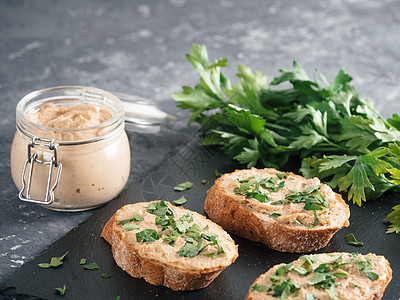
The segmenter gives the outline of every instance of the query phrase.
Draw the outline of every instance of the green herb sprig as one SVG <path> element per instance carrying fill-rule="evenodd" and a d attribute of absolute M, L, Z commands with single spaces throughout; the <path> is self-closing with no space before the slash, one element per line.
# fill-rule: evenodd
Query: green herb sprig
<path fill-rule="evenodd" d="M 230 79 L 222 74 L 221 69 L 227 65 L 227 59 L 218 59 L 210 64 L 206 46 L 194 44 L 186 57 L 200 75 L 200 82 L 193 88 L 184 85 L 182 92 L 172 94 L 179 108 L 191 110 L 192 114 L 189 122 L 196 122 L 201 125 L 203 133 L 202 145 L 218 145 L 226 154 L 249 167 L 254 166 L 259 162 L 268 167 L 282 168 L 292 156 L 302 160 L 301 171 L 306 178 L 317 177 L 341 191 L 348 191 L 348 199 L 359 205 L 368 199 L 375 199 L 388 190 L 400 191 L 400 116 L 395 113 L 391 119 L 384 119 L 373 107 L 372 102 L 359 96 L 354 87 L 350 85 L 352 78 L 342 68 L 331 83 L 317 70 L 318 77 L 312 80 L 298 62 L 293 62 L 293 70 L 280 70 L 281 74 L 268 83 L 267 78 L 260 72 L 255 72 L 243 65 L 239 65 L 237 75 L 240 82 L 232 85 Z M 387 232 L 400 232 L 400 206 L 396 206 L 387 219 L 391 224 Z M 282 84 L 286 85 L 280 89 L 275 87 Z"/>

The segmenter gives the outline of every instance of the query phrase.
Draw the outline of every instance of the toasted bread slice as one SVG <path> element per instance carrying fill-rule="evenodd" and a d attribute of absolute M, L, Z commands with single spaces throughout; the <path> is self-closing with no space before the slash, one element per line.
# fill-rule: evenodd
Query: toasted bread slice
<path fill-rule="evenodd" d="M 306 299 L 346 299 L 350 300 L 357 299 L 372 299 L 376 300 L 381 298 L 392 277 L 392 271 L 389 263 L 384 257 L 373 254 L 362 255 L 357 253 L 333 253 L 309 255 L 304 255 L 297 260 L 289 264 L 282 264 L 276 265 L 268 271 L 257 278 L 250 288 L 246 300 L 267 299 Z"/>
<path fill-rule="evenodd" d="M 348 206 L 339 194 L 333 192 L 329 186 L 320 183 L 319 178 L 306 179 L 301 176 L 290 173 L 284 173 L 271 168 L 261 169 L 251 168 L 253 169 L 238 170 L 232 173 L 225 174 L 219 178 L 207 193 L 204 209 L 210 219 L 222 226 L 227 231 L 251 240 L 264 243 L 272 249 L 284 252 L 311 252 L 324 247 L 338 230 L 349 225 L 350 210 Z"/>
<path fill-rule="evenodd" d="M 238 248 L 230 236 L 218 225 L 199 214 L 180 207 L 174 207 L 170 203 L 162 201 L 144 202 L 124 206 L 115 213 L 105 226 L 101 235 L 112 245 L 112 252 L 117 265 L 135 278 L 143 278 L 149 283 L 155 285 L 163 285 L 174 290 L 195 290 L 205 287 L 238 257 Z"/>

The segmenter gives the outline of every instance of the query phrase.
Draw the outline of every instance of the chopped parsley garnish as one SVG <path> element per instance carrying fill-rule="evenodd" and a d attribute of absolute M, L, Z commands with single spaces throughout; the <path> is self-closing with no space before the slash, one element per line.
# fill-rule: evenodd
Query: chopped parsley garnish
<path fill-rule="evenodd" d="M 291 193 L 286 195 L 284 198 L 294 203 L 304 203 L 304 210 L 310 210 L 314 212 L 314 218 L 317 226 L 319 222 L 316 211 L 319 210 L 323 210 L 323 207 L 327 208 L 329 205 L 329 201 L 325 199 L 324 195 L 319 191 L 320 186 L 315 185 L 317 186 L 313 186 L 305 188 L 304 191 L 291 191 Z"/>
<path fill-rule="evenodd" d="M 347 273 L 343 272 L 337 272 L 333 274 L 334 276 L 340 279 L 344 279 L 349 277 L 349 275 Z"/>
<path fill-rule="evenodd" d="M 132 214 L 134 215 L 130 218 L 122 220 L 117 223 L 117 225 L 121 225 L 121 228 L 127 231 L 135 230 L 140 229 L 139 225 L 138 225 L 135 223 L 131 223 L 129 222 L 135 221 L 140 222 L 144 220 L 145 219 L 141 216 L 135 213 Z"/>
<path fill-rule="evenodd" d="M 351 234 L 346 235 L 346 240 L 347 244 L 355 246 L 363 246 L 364 244 L 363 242 L 359 242 L 355 237 L 353 233 L 349 233 Z"/>
<path fill-rule="evenodd" d="M 283 179 L 286 173 L 277 173 L 277 177 L 263 178 L 256 174 L 256 175 L 246 178 L 237 178 L 236 181 L 241 185 L 233 190 L 235 194 L 246 196 L 244 197 L 248 198 L 252 198 L 262 203 L 267 203 L 271 201 L 271 199 L 268 194 L 275 192 L 277 192 L 284 187 L 285 181 L 278 182 L 278 179 Z M 278 174 L 283 174 L 283 176 L 278 176 Z"/>
<path fill-rule="evenodd" d="M 286 173 L 276 173 L 276 176 L 281 180 L 283 180 L 285 177 L 286 179 L 289 174 L 288 172 Z"/>
<path fill-rule="evenodd" d="M 122 228 L 123 229 L 128 231 L 140 229 L 140 227 L 135 223 L 130 223 L 123 225 Z"/>
<path fill-rule="evenodd" d="M 203 228 L 193 222 L 193 214 L 189 212 L 183 215 L 179 219 L 175 219 L 175 212 L 170 206 L 166 204 L 164 200 L 159 201 L 161 202 L 153 202 L 147 207 L 147 211 L 155 215 L 155 224 L 161 227 L 162 231 L 165 231 L 163 241 L 167 243 L 171 246 L 174 246 L 177 239 L 181 238 L 185 240 L 185 244 L 178 252 L 179 256 L 192 257 L 196 256 L 209 246 L 217 246 L 217 250 L 216 253 L 207 253 L 206 256 L 214 256 L 225 252 L 217 240 L 217 235 L 204 232 L 209 229 L 208 225 Z M 153 229 L 146 229 L 135 234 L 137 242 L 153 242 L 160 239 L 163 235 L 158 233 Z M 131 223 L 123 226 L 131 225 Z"/>
<path fill-rule="evenodd" d="M 190 227 L 187 230 L 182 236 L 187 236 L 185 245 L 178 251 L 179 255 L 182 256 L 192 257 L 196 256 L 209 246 L 217 245 L 217 253 L 210 253 L 204 255 L 206 256 L 214 256 L 225 252 L 220 245 L 217 240 L 217 235 L 203 232 L 208 229 L 208 226 L 202 228 L 195 223 Z M 204 244 L 205 241 L 210 243 Z"/>
<path fill-rule="evenodd" d="M 64 296 L 66 291 L 66 288 L 65 283 L 62 288 L 60 286 L 59 288 L 55 288 L 55 292 L 56 291 L 58 292 L 60 296 Z"/>
<path fill-rule="evenodd" d="M 271 205 L 276 205 L 288 203 L 284 200 L 278 200 L 273 202 L 272 201 Z"/>
<path fill-rule="evenodd" d="M 282 215 L 279 213 L 273 213 L 269 216 L 276 217 L 278 217 Z"/>
<path fill-rule="evenodd" d="M 133 221 L 133 218 L 128 218 L 130 219 L 125 219 L 118 222 L 117 225 L 124 225 L 129 222 Z"/>
<path fill-rule="evenodd" d="M 184 221 L 189 222 L 187 223 L 193 222 L 193 214 L 189 212 L 187 213 L 180 218 L 180 219 L 183 223 Z"/>
<path fill-rule="evenodd" d="M 173 209 L 167 205 L 164 200 L 159 201 L 161 202 L 153 202 L 147 207 L 147 211 L 150 213 L 155 214 L 155 215 L 163 218 L 167 215 L 171 216 L 175 216 L 175 211 L 171 210 Z"/>
<path fill-rule="evenodd" d="M 106 273 L 104 273 L 100 275 L 102 276 L 100 277 L 105 278 L 109 278 L 112 276 Z"/>
<path fill-rule="evenodd" d="M 137 233 L 136 232 L 136 236 L 137 242 L 143 241 L 144 242 L 152 242 L 157 240 L 161 238 L 162 235 L 157 233 L 154 229 L 144 229 L 144 230 Z"/>
<path fill-rule="evenodd" d="M 83 269 L 90 270 L 98 270 L 99 268 L 99 267 L 96 262 L 93 262 L 89 264 L 82 266 L 85 268 Z"/>
<path fill-rule="evenodd" d="M 82 258 L 80 260 L 80 265 L 82 265 L 86 264 L 87 260 L 88 259 Z"/>
<path fill-rule="evenodd" d="M 187 201 L 187 199 L 183 196 L 178 199 L 174 201 L 174 204 L 178 205 L 182 205 L 186 203 Z"/>
<path fill-rule="evenodd" d="M 373 281 L 378 279 L 379 277 L 379 275 L 373 272 L 373 268 L 371 260 L 367 257 L 365 257 L 365 261 L 364 261 L 357 257 L 357 254 L 352 254 L 353 258 L 350 262 L 354 262 L 357 269 L 365 274 L 369 279 Z"/>
<path fill-rule="evenodd" d="M 193 183 L 191 182 L 187 181 L 185 182 L 180 184 L 174 187 L 174 190 L 177 191 L 184 191 L 191 188 L 193 185 Z"/>
<path fill-rule="evenodd" d="M 301 267 L 293 267 L 292 269 L 302 275 L 305 276 L 309 274 L 309 270 L 308 272 L 305 268 Z"/>
<path fill-rule="evenodd" d="M 59 257 L 52 257 L 50 263 L 40 263 L 37 265 L 41 268 L 48 268 L 52 267 L 56 268 L 62 265 L 63 264 L 63 260 L 68 253 L 67 251 L 65 254 Z"/>
<path fill-rule="evenodd" d="M 288 264 L 284 265 L 277 269 L 273 275 L 269 275 L 270 280 L 273 282 L 271 286 L 268 287 L 261 285 L 254 284 L 251 288 L 252 291 L 262 292 L 266 292 L 274 297 L 279 297 L 282 299 L 286 299 L 290 294 L 294 293 L 302 287 L 296 283 L 292 283 L 290 279 L 286 279 L 285 274 L 293 267 L 293 262 Z"/>
<path fill-rule="evenodd" d="M 178 253 L 180 256 L 189 257 L 194 257 L 198 255 L 200 250 L 198 246 L 195 245 L 193 241 L 186 241 L 185 245 L 178 251 Z"/>
<path fill-rule="evenodd" d="M 141 216 L 135 213 L 134 213 L 132 217 L 132 218 L 125 219 L 118 222 L 117 225 L 124 225 L 128 223 L 133 221 L 137 221 L 140 222 L 144 220 L 145 219 Z"/>
<path fill-rule="evenodd" d="M 218 178 L 222 176 L 224 174 L 220 172 L 219 172 L 218 168 L 217 170 L 216 168 L 214 171 L 215 176 Z"/>
<path fill-rule="evenodd" d="M 135 213 L 133 213 L 133 219 L 136 221 L 140 222 L 144 220 L 145 219 L 141 216 Z"/>
<path fill-rule="evenodd" d="M 282 275 L 284 274 L 292 267 L 293 263 L 288 263 L 290 264 L 287 264 L 281 267 L 276 270 L 276 275 Z"/>
<path fill-rule="evenodd" d="M 307 293 L 305 296 L 306 296 L 306 300 L 316 300 L 317 298 L 317 296 L 316 295 Z"/>
<path fill-rule="evenodd" d="M 263 285 L 253 284 L 255 285 L 251 286 L 251 291 L 263 292 L 267 290 L 269 288 Z"/>
<path fill-rule="evenodd" d="M 337 283 L 336 282 L 337 279 L 345 279 L 349 278 L 349 274 L 341 268 L 352 263 L 359 270 L 365 274 L 370 280 L 375 280 L 380 277 L 373 271 L 372 262 L 368 257 L 364 256 L 365 260 L 360 258 L 357 253 L 350 254 L 350 260 L 344 264 L 342 255 L 331 261 L 319 264 L 314 270 L 313 266 L 318 260 L 317 256 L 308 255 L 304 255 L 299 258 L 305 261 L 300 267 L 293 267 L 293 263 L 286 264 L 277 269 L 274 274 L 268 276 L 271 282 L 270 286 L 255 284 L 251 287 L 251 291 L 256 291 L 262 293 L 266 293 L 274 297 L 279 297 L 282 299 L 286 299 L 289 295 L 293 294 L 293 297 L 296 297 L 297 290 L 301 288 L 299 284 L 290 282 L 292 281 L 287 277 L 287 272 L 296 272 L 303 276 L 310 276 L 304 286 L 312 286 L 317 289 L 325 289 L 330 299 L 338 300 L 338 294 L 336 290 Z M 306 294 L 306 300 L 313 300 L 317 299 L 316 295 L 310 294 Z M 355 287 L 359 286 L 350 282 Z"/>

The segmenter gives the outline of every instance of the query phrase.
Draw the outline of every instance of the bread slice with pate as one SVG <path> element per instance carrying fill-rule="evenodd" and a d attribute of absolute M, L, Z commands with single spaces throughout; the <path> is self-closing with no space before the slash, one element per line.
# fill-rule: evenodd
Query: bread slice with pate
<path fill-rule="evenodd" d="M 340 195 L 334 192 L 329 186 L 320 183 L 319 178 L 306 179 L 301 176 L 290 173 L 281 172 L 271 168 L 261 169 L 251 168 L 222 175 L 207 192 L 204 208 L 209 218 L 221 226 L 227 231 L 251 240 L 264 243 L 272 249 L 283 252 L 301 253 L 314 251 L 326 246 L 334 234 L 340 229 L 349 225 L 349 220 L 350 213 L 349 208 Z"/>
<path fill-rule="evenodd" d="M 268 271 L 257 278 L 250 288 L 246 298 L 247 300 L 270 299 L 304 299 L 308 300 L 319 299 L 339 299 L 344 300 L 365 299 L 376 300 L 381 299 L 384 292 L 392 277 L 392 271 L 389 263 L 384 257 L 373 254 L 362 255 L 357 253 L 328 253 L 309 255 L 303 255 L 297 260 L 288 264 L 277 264 Z"/>
<path fill-rule="evenodd" d="M 112 247 L 112 252 L 117 265 L 135 278 L 143 278 L 149 283 L 155 285 L 163 285 L 174 290 L 196 290 L 207 286 L 227 267 L 238 257 L 238 248 L 230 236 L 221 227 L 197 213 L 180 207 L 175 207 L 168 202 L 162 201 L 144 202 L 127 205 L 118 210 L 111 218 L 105 226 L 101 235 Z"/>

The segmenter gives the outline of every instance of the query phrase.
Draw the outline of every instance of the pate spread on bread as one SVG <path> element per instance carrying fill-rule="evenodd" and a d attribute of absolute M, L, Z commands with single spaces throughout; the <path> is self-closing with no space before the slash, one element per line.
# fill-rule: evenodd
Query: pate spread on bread
<path fill-rule="evenodd" d="M 216 180 L 214 185 L 208 190 L 204 208 L 209 218 L 223 227 L 227 231 L 251 240 L 264 243 L 273 249 L 284 252 L 311 252 L 324 247 L 338 230 L 349 225 L 349 220 L 350 213 L 349 208 L 340 195 L 334 192 L 329 186 L 320 183 L 319 178 L 305 179 L 304 177 L 287 172 L 281 172 L 271 168 L 262 169 L 250 168 L 252 169 L 239 170 L 222 176 Z"/>
<path fill-rule="evenodd" d="M 297 260 L 288 264 L 282 264 L 276 265 L 268 271 L 257 278 L 250 287 L 246 300 L 271 299 L 304 299 L 308 300 L 319 299 L 339 299 L 343 300 L 366 299 L 381 299 L 385 289 L 392 277 L 392 271 L 388 262 L 384 257 L 373 254 L 362 255 L 357 253 L 332 253 L 309 255 L 303 255 Z"/>
<path fill-rule="evenodd" d="M 101 236 L 111 244 L 114 258 L 118 266 L 134 277 L 141 278 L 154 285 L 163 285 L 175 290 L 195 290 L 205 287 L 238 257 L 238 248 L 230 236 L 219 226 L 198 213 L 179 207 L 172 206 L 169 202 L 162 201 L 142 202 L 124 206 L 115 213 L 104 227 Z"/>

